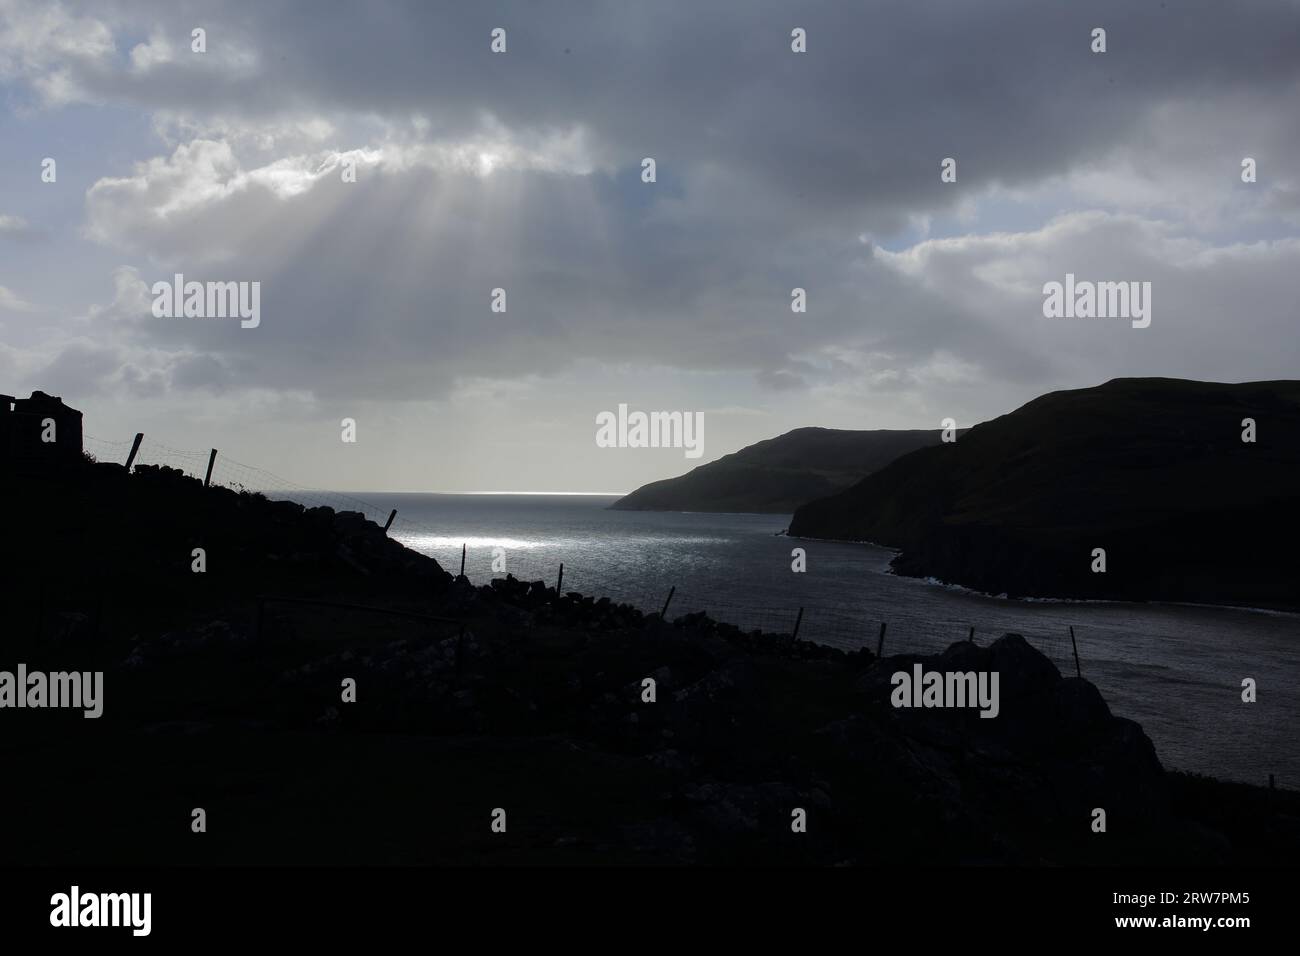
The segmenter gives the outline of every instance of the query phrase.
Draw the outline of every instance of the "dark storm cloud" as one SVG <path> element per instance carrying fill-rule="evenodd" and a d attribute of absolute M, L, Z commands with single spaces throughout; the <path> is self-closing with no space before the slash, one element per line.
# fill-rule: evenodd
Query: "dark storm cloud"
<path fill-rule="evenodd" d="M 157 21 L 177 49 L 176 59 L 138 75 L 101 66 L 85 73 L 83 86 L 99 96 L 129 99 L 146 108 L 233 113 L 251 118 L 308 112 L 430 116 L 438 136 L 465 134 L 489 111 L 511 129 L 587 126 L 610 159 L 629 165 L 652 154 L 671 170 L 714 164 L 740 179 L 778 215 L 872 216 L 875 229 L 890 231 L 905 213 L 944 204 L 952 196 L 934 188 L 940 158 L 958 156 L 962 182 L 974 186 L 994 181 L 1019 184 L 1059 172 L 1128 140 L 1162 100 L 1293 88 L 1300 77 L 1300 12 L 1293 3 L 1251 0 L 1227 6 L 1217 2 L 1015 2 L 745 3 L 370 3 L 334 10 L 314 4 L 158 5 Z M 209 32 L 208 61 L 188 53 L 189 29 L 202 23 Z M 1089 31 L 1098 25 L 1108 29 L 1109 51 L 1100 58 L 1089 51 Z M 509 32 L 509 54 L 489 53 L 488 32 L 499 25 Z M 790 54 L 790 29 L 808 30 L 809 54 Z M 253 53 L 252 66 L 224 61 L 226 44 Z M 139 4 L 116 8 L 139 23 Z"/>
<path fill-rule="evenodd" d="M 747 3 L 255 4 L 68 5 L 65 9 L 108 22 L 118 51 L 23 61 L 31 90 L 166 112 L 208 132 L 142 171 L 110 170 L 86 200 L 91 234 L 132 256 L 146 282 L 171 276 L 262 281 L 264 322 L 257 330 L 184 321 L 119 326 L 132 343 L 221 356 L 217 365 L 175 365 L 172 382 L 301 388 L 338 395 L 409 398 L 444 395 L 459 375 L 557 374 L 575 356 L 694 369 L 752 370 L 761 387 L 784 391 L 861 376 L 918 383 L 940 351 L 1006 381 L 1049 381 L 1069 364 L 1054 345 L 1024 333 L 1038 285 L 1082 260 L 1121 264 L 1164 254 L 1163 271 L 1179 281 L 1189 261 L 1128 220 L 1089 223 L 1095 232 L 1043 229 L 1021 247 L 975 238 L 910 261 L 877 254 L 859 235 L 882 240 L 999 184 L 1022 189 L 1104 161 L 1118 148 L 1149 168 L 1166 160 L 1153 120 L 1179 107 L 1183 134 L 1198 135 L 1196 104 L 1232 101 L 1234 121 L 1270 133 L 1268 166 L 1282 168 L 1300 143 L 1279 102 L 1293 104 L 1300 73 L 1300 16 L 1292 3 L 1007 2 Z M 365 166 L 357 185 L 306 176 L 300 190 L 278 190 L 269 173 L 281 152 L 227 147 L 239 133 L 323 118 L 340 131 L 317 142 L 343 150 L 370 146 L 347 137 L 373 120 L 407 131 L 403 147 L 468 140 L 483 133 L 486 115 L 523 145 L 579 129 L 590 171 L 505 168 L 487 177 L 437 164 Z M 1203 130 L 1205 151 L 1238 148 L 1210 122 Z M 795 285 L 808 289 L 809 313 L 792 316 L 788 296 Z M 489 290 L 500 285 L 510 294 L 505 316 L 487 310 Z M 939 183 L 939 161 L 958 158 L 959 187 Z M 638 182 L 641 157 L 658 160 L 659 183 Z M 208 54 L 189 53 L 191 27 L 208 30 Z M 508 30 L 509 53 L 489 53 L 489 30 Z M 790 53 L 790 29 L 806 28 L 810 53 Z M 1109 52 L 1090 53 L 1089 31 L 1107 29 Z M 1130 360 L 1168 357 L 1148 343 L 1130 349 Z M 1270 321 L 1281 303 L 1268 298 L 1252 305 Z M 128 65 L 135 43 L 161 51 Z M 1194 367 L 1217 346 L 1195 342 Z M 1043 275 L 1016 269 L 1022 261 L 1041 262 Z M 1098 368 L 1118 357 L 1102 342 Z M 822 350 L 815 365 L 794 356 Z"/>

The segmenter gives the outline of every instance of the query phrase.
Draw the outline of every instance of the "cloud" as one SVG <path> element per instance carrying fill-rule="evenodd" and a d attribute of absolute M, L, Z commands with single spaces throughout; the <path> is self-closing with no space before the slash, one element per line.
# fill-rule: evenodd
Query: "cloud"
<path fill-rule="evenodd" d="M 25 300 L 4 286 L 0 286 L 0 311 L 27 313 L 39 311 L 39 307 Z"/>
<path fill-rule="evenodd" d="M 921 295 L 917 304 L 923 315 L 947 317 L 940 329 L 931 324 L 922 336 L 900 328 L 882 341 L 896 350 L 921 344 L 936 345 L 960 355 L 963 368 L 976 364 L 986 378 L 1017 378 L 1045 385 L 1062 381 L 1098 381 L 1121 375 L 1167 375 L 1238 380 L 1287 376 L 1293 372 L 1300 349 L 1285 330 L 1292 324 L 1288 273 L 1300 266 L 1300 238 L 1219 244 L 1186 235 L 1175 223 L 1130 215 L 1084 212 L 1061 216 L 1037 230 L 924 241 L 899 253 L 880 252 L 876 260 Z M 1152 283 L 1152 326 L 1136 331 L 1123 321 L 1099 319 L 1049 319 L 1042 317 L 1043 283 L 1063 280 L 1067 272 L 1092 281 L 1139 281 Z"/>
<path fill-rule="evenodd" d="M 92 305 L 81 321 L 87 326 L 101 326 L 107 323 L 139 323 L 152 317 L 152 297 L 149 291 L 149 286 L 141 277 L 137 268 L 130 266 L 119 266 L 112 275 L 114 293 L 113 298 L 108 305 Z"/>
<path fill-rule="evenodd" d="M 135 345 L 208 354 L 220 366 L 224 386 L 303 389 L 329 395 L 397 399 L 444 396 L 478 378 L 558 375 L 576 359 L 649 361 L 681 369 L 752 369 L 763 388 L 881 391 L 976 388 L 982 376 L 1035 385 L 1153 373 L 1251 376 L 1282 374 L 1295 353 L 1287 328 L 1297 244 L 1293 240 L 1221 245 L 1189 234 L 1177 222 L 1093 211 L 1062 216 L 1037 229 L 925 240 L 898 252 L 829 240 L 813 229 L 807 239 L 817 256 L 795 245 L 765 265 L 786 280 L 752 274 L 753 244 L 723 241 L 727 223 L 702 218 L 653 220 L 653 212 L 607 208 L 596 232 L 588 215 L 612 184 L 600 174 L 555 173 L 527 167 L 485 174 L 469 163 L 413 162 L 375 156 L 357 184 L 344 184 L 301 163 L 303 188 L 284 188 L 266 169 L 242 170 L 215 144 L 178 150 L 170 162 L 150 164 L 138 181 L 99 184 L 91 191 L 92 217 L 111 239 L 143 249 L 166 266 L 147 277 L 119 274 L 114 316 L 128 300 L 137 314 L 145 312 L 144 287 L 175 269 L 193 278 L 261 281 L 264 320 L 256 331 L 186 320 L 144 320 L 131 326 Z M 1154 281 L 1155 321 L 1147 334 L 1104 324 L 1054 325 L 1041 317 L 1042 285 L 1067 273 L 1099 279 Z M 809 314 L 791 315 L 788 291 L 799 280 L 809 289 Z M 1243 307 L 1255 340 L 1277 341 L 1270 349 L 1239 348 Z M 489 291 L 500 286 L 509 294 L 506 314 L 490 312 Z M 625 240 L 639 228 L 654 239 L 643 246 Z M 269 221 L 300 242 L 286 245 Z M 187 373 L 177 383 L 215 382 Z"/>
<path fill-rule="evenodd" d="M 132 49 L 130 54 L 131 68 L 134 72 L 145 73 L 159 65 L 173 62 L 175 58 L 175 50 L 170 40 L 165 34 L 155 33 L 147 42 L 139 44 Z"/>
<path fill-rule="evenodd" d="M 1042 379 L 1045 360 L 946 282 L 1000 303 L 1035 286 L 1012 257 L 988 257 L 973 274 L 959 274 L 957 247 L 916 245 L 917 266 L 863 249 L 856 236 L 896 239 L 917 224 L 1013 250 L 1034 244 L 1035 230 L 989 230 L 1000 211 L 1070 197 L 1071 205 L 1139 213 L 1188 237 L 1286 219 L 1273 211 L 1294 189 L 1279 158 L 1300 147 L 1292 124 L 1276 123 L 1300 82 L 1294 10 L 1249 3 L 1253 18 L 1200 2 L 1175 24 L 1163 13 L 1117 3 L 1079 14 L 1026 3 L 890 7 L 888 18 L 819 2 L 799 10 L 811 53 L 789 53 L 789 11 L 764 2 L 725 12 L 667 3 L 654 17 L 625 21 L 601 7 L 573 18 L 519 4 L 498 11 L 512 39 L 504 57 L 487 52 L 487 14 L 458 7 L 432 14 L 418 3 L 341 18 L 312 16 L 294 5 L 205 18 L 213 60 L 199 62 L 186 50 L 165 63 L 149 51 L 150 80 L 121 74 L 97 87 L 101 95 L 150 108 L 169 136 L 191 136 L 123 176 L 101 178 L 86 195 L 86 233 L 103 245 L 141 255 L 159 267 L 205 278 L 262 281 L 267 323 L 254 340 L 181 325 L 157 333 L 171 347 L 214 348 L 254 383 L 381 397 L 439 396 L 471 377 L 558 373 L 575 357 L 642 360 L 680 369 L 751 370 L 761 388 L 814 388 L 852 367 L 829 357 L 838 350 L 890 356 L 890 368 L 867 373 L 882 382 L 921 382 L 941 351 L 1023 381 Z M 187 37 L 193 16 L 161 13 L 147 24 L 147 51 Z M 1267 153 L 1273 178 L 1251 194 L 1240 191 L 1237 152 Z M 1109 23 L 1113 54 L 1091 55 L 1086 40 L 1097 17 Z M 792 286 L 809 288 L 811 312 L 797 322 L 784 306 Z M 486 311 L 488 290 L 507 287 L 513 304 L 505 316 Z M 959 184 L 939 182 L 939 159 L 959 158 Z M 640 159 L 656 156 L 661 181 L 640 183 Z M 124 36 L 130 8 L 109 6 L 106 16 Z M 342 163 L 356 162 L 358 183 L 341 183 Z M 194 78 L 227 55 L 231 68 Z"/>
<path fill-rule="evenodd" d="M 869 215 L 881 229 L 922 207 L 949 209 L 961 191 L 935 189 L 941 157 L 958 157 L 962 183 L 1024 185 L 1107 155 L 1116 145 L 1143 139 L 1166 104 L 1196 103 L 1248 139 L 1262 128 L 1257 119 L 1294 95 L 1300 67 L 1295 5 L 1245 0 L 1229 11 L 1211 0 L 1187 0 L 1174 19 L 1166 9 L 1110 0 L 1076 10 L 1022 0 L 978 7 L 958 1 L 856 8 L 824 0 L 792 10 L 784 3 L 658 4 L 653 18 L 602 5 L 507 3 L 490 10 L 470 5 L 386 4 L 334 17 L 304 3 L 235 8 L 91 3 L 47 7 L 10 2 L 11 29 L 0 37 L 0 54 L 15 79 L 39 87 L 59 71 L 66 93 L 232 128 L 327 122 L 346 125 L 368 116 L 399 124 L 421 115 L 435 138 L 461 139 L 489 113 L 510 130 L 534 132 L 582 126 L 600 151 L 623 165 L 654 154 L 669 167 L 712 165 L 761 192 L 821 215 Z M 1109 24 L 1112 53 L 1091 55 L 1087 40 L 1096 21 Z M 791 54 L 788 35 L 794 18 L 809 31 L 809 53 Z M 190 29 L 201 20 L 208 32 L 208 53 L 188 51 Z M 508 27 L 509 53 L 488 52 L 490 28 Z M 115 55 L 144 33 L 129 57 Z"/>
<path fill-rule="evenodd" d="M 85 81 L 105 67 L 115 50 L 112 32 L 108 26 L 94 17 L 71 14 L 61 4 L 29 4 L 7 0 L 0 4 L 0 78 L 23 81 L 32 87 L 46 105 L 61 105 L 86 98 L 91 88 Z"/>
<path fill-rule="evenodd" d="M 27 233 L 30 228 L 27 222 L 21 217 L 12 215 L 0 214 L 0 236 L 19 236 Z"/>
<path fill-rule="evenodd" d="M 31 385 L 75 397 L 103 397 L 128 395 L 138 398 L 174 397 L 181 392 L 215 394 L 225 390 L 229 376 L 221 360 L 212 356 L 198 353 L 103 343 L 93 338 L 77 337 L 62 342 L 47 356 L 25 355 L 22 364 L 29 371 L 25 379 Z"/>
<path fill-rule="evenodd" d="M 156 398 L 186 391 L 214 394 L 224 391 L 230 378 L 226 363 L 218 356 L 197 352 L 183 345 L 157 344 L 151 331 L 159 320 L 152 317 L 152 297 L 137 268 L 122 265 L 113 271 L 113 298 L 105 305 L 92 305 L 85 314 L 69 320 L 56 335 L 39 344 L 9 350 L 10 366 L 20 372 L 19 380 L 33 388 L 50 388 L 67 395 L 104 397 L 124 393 L 137 397 Z M 0 307 L 4 307 L 6 290 L 0 287 Z"/>
<path fill-rule="evenodd" d="M 415 403 L 457 398 L 568 416 L 556 390 L 573 388 L 575 405 L 597 401 L 585 368 L 645 373 L 670 406 L 782 407 L 805 421 L 897 412 L 930 423 L 935 402 L 971 415 L 999 412 L 1031 392 L 1139 373 L 1246 379 L 1289 374 L 1297 353 L 1287 315 L 1300 214 L 1300 186 L 1289 158 L 1300 153 L 1300 127 L 1289 120 L 1300 92 L 1300 7 L 1261 0 L 1188 0 L 1176 9 L 1108 0 L 1084 7 L 1019 0 L 854 6 L 837 2 L 620 5 L 376 3 L 328 17 L 312 4 L 0 3 L 0 72 L 12 101 L 56 130 L 86 137 L 84 220 L 56 241 L 69 269 L 113 284 L 96 302 L 50 310 L 50 329 L 22 347 L 65 382 L 81 373 L 88 387 L 164 397 L 292 394 L 305 402 Z M 1152 281 L 1155 312 L 1150 330 L 1042 319 L 1041 284 L 1065 275 Z M 263 319 L 257 330 L 222 321 L 152 318 L 149 287 L 180 271 L 188 280 L 259 281 Z M 1094 56 L 1087 41 L 1098 22 L 1107 25 L 1111 52 Z M 487 33 L 506 26 L 510 52 L 492 55 Z M 789 30 L 807 28 L 809 53 L 790 52 Z M 190 29 L 207 29 L 208 53 L 190 52 Z M 940 160 L 957 158 L 958 182 L 940 182 Z M 807 289 L 808 312 L 790 312 L 790 289 Z M 1258 160 L 1259 182 L 1240 182 L 1244 156 Z M 643 158 L 656 159 L 658 182 L 641 182 Z M 125 116 L 143 136 L 108 134 Z M 508 291 L 507 311 L 490 310 L 494 288 Z M 5 202 L 47 229 L 48 214 Z"/>

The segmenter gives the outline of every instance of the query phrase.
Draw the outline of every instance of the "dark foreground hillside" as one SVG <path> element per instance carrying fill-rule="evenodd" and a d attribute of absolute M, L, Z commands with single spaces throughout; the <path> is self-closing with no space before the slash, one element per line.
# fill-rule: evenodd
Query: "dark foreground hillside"
<path fill-rule="evenodd" d="M 677 477 L 649 483 L 618 500 L 610 507 L 621 510 L 765 513 L 788 514 L 806 502 L 838 492 L 913 450 L 940 443 L 940 430 L 846 430 L 810 427 L 797 429 L 750 446 Z"/>
<path fill-rule="evenodd" d="M 1050 393 L 1009 414 L 974 427 L 957 441 L 908 454 L 846 491 L 801 507 L 792 517 L 791 535 L 873 542 L 903 550 L 893 565 L 902 574 L 933 577 L 988 592 L 1022 596 L 1158 600 L 1298 607 L 1296 543 L 1300 538 L 1300 381 L 1219 384 L 1166 379 L 1116 379 L 1099 387 Z M 1255 421 L 1256 442 L 1242 442 L 1243 419 Z M 1093 572 L 1093 550 L 1105 549 L 1106 572 Z"/>
<path fill-rule="evenodd" d="M 1091 683 L 1061 677 L 1051 663 L 1014 635 L 984 647 L 959 643 L 926 667 L 1000 672 L 1000 716 L 981 720 L 974 711 L 894 709 L 889 676 L 920 659 L 850 654 L 777 635 L 746 634 L 696 615 L 665 624 L 634 609 L 507 578 L 477 589 L 391 541 L 361 518 L 212 488 L 168 470 L 97 465 L 49 478 L 0 480 L 10 510 L 4 551 L 5 613 L 0 668 L 104 670 L 104 717 L 46 710 L 0 710 L 0 817 L 10 822 L 0 855 L 11 863 L 598 863 L 1289 862 L 1300 848 L 1299 796 L 1165 773 L 1138 725 L 1112 716 Z M 191 833 L 191 810 L 207 813 L 207 833 Z M 1107 833 L 1091 832 L 1093 809 L 1107 811 Z M 207 572 L 190 571 L 195 547 L 206 548 Z M 807 812 L 807 833 L 790 829 L 794 809 Z M 343 680 L 356 680 L 356 703 L 340 700 Z M 506 810 L 506 833 L 490 829 L 495 808 Z M 655 681 L 656 702 L 642 700 L 647 677 Z"/>

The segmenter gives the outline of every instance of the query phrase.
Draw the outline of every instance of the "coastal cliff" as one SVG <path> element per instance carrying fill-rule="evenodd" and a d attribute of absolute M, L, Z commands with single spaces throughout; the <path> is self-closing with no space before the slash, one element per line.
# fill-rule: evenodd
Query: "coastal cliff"
<path fill-rule="evenodd" d="M 765 513 L 788 514 L 806 502 L 838 492 L 913 450 L 940 443 L 939 430 L 845 430 L 809 427 L 797 429 L 747 447 L 674 478 L 649 483 L 618 500 L 610 507 L 620 510 Z"/>
<path fill-rule="evenodd" d="M 1006 415 L 974 427 L 955 442 L 923 449 L 901 458 L 843 492 L 808 504 L 795 511 L 789 530 L 793 536 L 873 542 L 902 550 L 892 566 L 901 574 L 928 577 L 1008 596 L 1177 601 L 1284 607 L 1297 607 L 1295 545 L 1300 529 L 1300 381 L 1224 384 L 1165 379 L 1118 379 L 1094 388 L 1049 393 Z M 1096 570 L 1095 548 L 1105 551 L 1105 571 Z M 1242 440 L 1250 419 L 1253 441 Z"/>

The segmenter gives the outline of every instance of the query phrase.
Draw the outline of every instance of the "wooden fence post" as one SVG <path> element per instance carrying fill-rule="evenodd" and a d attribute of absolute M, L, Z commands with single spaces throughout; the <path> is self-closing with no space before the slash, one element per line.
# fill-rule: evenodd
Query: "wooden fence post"
<path fill-rule="evenodd" d="M 666 600 L 661 611 L 660 620 L 661 622 L 666 620 L 666 613 L 669 605 L 675 592 L 675 585 L 671 586 Z"/>
<path fill-rule="evenodd" d="M 130 472 L 133 463 L 140 447 L 143 437 L 143 433 L 137 433 L 134 438 L 133 445 L 128 457 L 125 467 L 127 472 Z"/>
<path fill-rule="evenodd" d="M 562 588 L 564 565 L 561 561 L 559 568 L 556 589 L 556 595 L 558 599 L 562 594 Z"/>
<path fill-rule="evenodd" d="M 881 657 L 883 653 L 883 643 L 885 638 L 887 623 L 882 620 L 878 639 L 877 658 Z"/>
<path fill-rule="evenodd" d="M 397 509 L 392 509 L 388 518 L 383 528 L 384 533 L 386 534 L 391 526 L 397 513 Z"/>
<path fill-rule="evenodd" d="M 205 488 L 209 487 L 212 473 L 217 453 L 217 449 L 211 449 L 209 460 L 207 467 L 204 482 L 204 486 Z"/>
<path fill-rule="evenodd" d="M 462 552 L 460 568 L 460 577 L 464 577 L 465 571 L 465 561 L 467 544 L 463 543 L 462 548 Z"/>
<path fill-rule="evenodd" d="M 1069 626 L 1069 630 L 1071 638 L 1073 649 L 1074 658 L 1076 666 L 1076 676 L 1081 678 L 1081 672 L 1077 647 L 1077 643 L 1075 639 L 1073 626 Z"/>
<path fill-rule="evenodd" d="M 792 639 L 797 639 L 798 634 L 804 610 L 804 608 L 800 606 L 793 629 Z"/>

